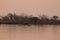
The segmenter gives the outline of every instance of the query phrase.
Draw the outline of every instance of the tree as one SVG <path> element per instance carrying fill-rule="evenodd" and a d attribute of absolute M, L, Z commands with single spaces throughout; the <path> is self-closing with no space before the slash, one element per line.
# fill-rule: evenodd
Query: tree
<path fill-rule="evenodd" d="M 12 19 L 13 15 L 12 13 L 9 13 L 8 16 L 9 19 Z"/>
<path fill-rule="evenodd" d="M 28 18 L 30 19 L 30 23 L 34 24 L 38 24 L 37 23 L 39 19 L 38 17 L 30 17 L 32 18 Z"/>
<path fill-rule="evenodd" d="M 56 20 L 60 17 L 57 16 L 53 16 L 53 20 Z"/>
<path fill-rule="evenodd" d="M 48 16 L 44 15 L 42 15 L 41 18 L 42 21 L 45 22 L 49 21 L 49 20 Z"/>

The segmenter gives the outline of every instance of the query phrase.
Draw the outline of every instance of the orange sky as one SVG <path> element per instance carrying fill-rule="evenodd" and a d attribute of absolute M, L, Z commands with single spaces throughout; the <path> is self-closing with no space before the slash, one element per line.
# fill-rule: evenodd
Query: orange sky
<path fill-rule="evenodd" d="M 44 14 L 50 16 L 56 15 L 60 16 L 60 0 L 0 0 L 0 13 L 1 15 L 5 15 L 10 12 L 14 13 L 14 12 L 18 14 L 23 13 L 24 11 L 25 14 L 34 15 L 40 15 Z"/>

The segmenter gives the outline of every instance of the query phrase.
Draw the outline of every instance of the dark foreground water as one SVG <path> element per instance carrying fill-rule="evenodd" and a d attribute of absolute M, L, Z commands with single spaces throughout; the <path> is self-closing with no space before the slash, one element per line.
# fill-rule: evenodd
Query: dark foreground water
<path fill-rule="evenodd" d="M 0 25 L 0 40 L 60 40 L 60 25 L 49 25 L 37 26 L 26 26 L 14 25 Z"/>

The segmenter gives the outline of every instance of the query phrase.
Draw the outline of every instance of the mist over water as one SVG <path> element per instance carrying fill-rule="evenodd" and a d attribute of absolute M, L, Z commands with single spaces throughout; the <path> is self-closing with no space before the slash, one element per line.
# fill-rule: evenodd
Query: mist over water
<path fill-rule="evenodd" d="M 31 25 L 33 26 L 27 26 L 15 25 L 7 25 L 5 24 L 3 25 L 4 24 L 0 25 L 0 40 L 60 40 L 60 25 L 43 25 L 39 26 L 33 25 L 35 26 Z"/>

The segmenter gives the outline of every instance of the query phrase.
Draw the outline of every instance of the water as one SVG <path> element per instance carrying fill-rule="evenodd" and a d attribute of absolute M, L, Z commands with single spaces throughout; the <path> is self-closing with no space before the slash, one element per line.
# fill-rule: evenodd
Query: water
<path fill-rule="evenodd" d="M 26 26 L 14 25 L 2 25 L 4 24 L 0 25 L 0 40 L 60 40 L 60 25 L 49 25 L 37 26 L 32 26 L 34 25 L 30 26 Z"/>

